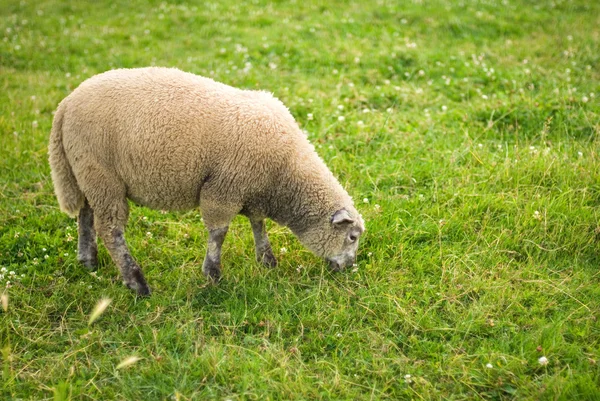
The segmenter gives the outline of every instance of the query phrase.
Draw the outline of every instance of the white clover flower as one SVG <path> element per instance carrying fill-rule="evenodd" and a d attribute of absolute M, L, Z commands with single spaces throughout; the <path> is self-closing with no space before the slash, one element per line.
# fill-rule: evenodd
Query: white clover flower
<path fill-rule="evenodd" d="M 344 108 L 344 106 L 343 105 L 339 105 L 337 106 L 338 110 L 343 110 Z"/>
<path fill-rule="evenodd" d="M 309 120 L 313 120 L 314 117 L 312 113 L 308 113 L 307 115 L 307 119 Z"/>
<path fill-rule="evenodd" d="M 578 155 L 579 157 L 583 157 L 583 152 L 579 151 L 578 150 Z"/>
<path fill-rule="evenodd" d="M 69 255 L 69 253 L 64 253 L 64 257 L 68 257 Z"/>
<path fill-rule="evenodd" d="M 364 198 L 363 200 L 363 204 L 364 202 L 365 204 L 369 203 L 369 199 L 368 198 Z"/>
<path fill-rule="evenodd" d="M 446 105 L 443 105 L 441 108 L 443 112 L 444 110 L 444 112 L 448 110 L 446 109 L 448 109 Z"/>
<path fill-rule="evenodd" d="M 339 116 L 338 119 L 338 121 L 344 121 L 345 119 L 345 117 L 343 116 Z"/>
<path fill-rule="evenodd" d="M 422 69 L 418 71 L 418 75 L 420 76 L 424 76 L 425 74 L 424 69 L 423 71 Z"/>
<path fill-rule="evenodd" d="M 590 99 L 586 96 L 583 96 L 581 100 L 582 100 L 583 103 L 587 103 L 589 100 Z"/>
<path fill-rule="evenodd" d="M 151 232 L 146 232 L 146 237 L 150 238 L 154 237 L 153 236 Z"/>
<path fill-rule="evenodd" d="M 406 374 L 404 377 L 405 383 L 409 384 L 413 382 L 412 377 L 410 374 Z"/>
<path fill-rule="evenodd" d="M 539 358 L 538 361 L 541 366 L 545 366 L 548 365 L 549 361 L 547 357 L 543 356 Z"/>
<path fill-rule="evenodd" d="M 485 368 L 492 369 L 493 367 L 494 366 L 490 363 L 487 363 L 485 366 L 487 367 Z"/>
<path fill-rule="evenodd" d="M 360 119 L 357 123 L 357 125 L 362 126 L 364 126 L 364 122 L 361 120 Z"/>
<path fill-rule="evenodd" d="M 287 248 L 283 247 L 280 248 L 280 253 L 283 254 L 287 253 Z"/>

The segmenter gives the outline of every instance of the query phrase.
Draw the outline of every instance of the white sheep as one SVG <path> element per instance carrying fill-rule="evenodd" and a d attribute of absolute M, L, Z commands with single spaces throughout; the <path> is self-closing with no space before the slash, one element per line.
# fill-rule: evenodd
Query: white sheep
<path fill-rule="evenodd" d="M 319 157 L 285 106 L 267 92 L 236 89 L 209 79 L 175 69 L 149 68 L 112 70 L 95 76 L 85 81 L 59 104 L 54 118 L 49 145 L 49 158 L 55 190 L 61 210 L 73 216 L 78 214 L 78 260 L 92 270 L 97 266 L 96 230 L 121 271 L 124 283 L 141 295 L 148 295 L 150 291 L 139 266 L 131 256 L 124 239 L 124 230 L 128 217 L 128 198 L 140 205 L 163 210 L 183 210 L 199 207 L 209 234 L 208 248 L 203 264 L 203 272 L 212 280 L 219 280 L 221 247 L 231 220 L 239 213 L 250 219 L 255 241 L 257 261 L 274 267 L 276 263 L 263 223 L 266 217 L 290 228 L 304 245 L 328 261 L 334 270 L 341 269 L 353 263 L 364 224 L 351 199 Z"/>

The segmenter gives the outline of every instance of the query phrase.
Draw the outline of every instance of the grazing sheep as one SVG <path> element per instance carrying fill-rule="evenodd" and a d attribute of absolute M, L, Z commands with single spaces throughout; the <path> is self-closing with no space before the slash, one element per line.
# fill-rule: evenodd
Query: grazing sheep
<path fill-rule="evenodd" d="M 265 230 L 264 221 L 267 217 L 290 228 L 304 245 L 328 261 L 335 271 L 353 263 L 364 224 L 351 199 L 319 157 L 285 106 L 267 92 L 242 90 L 175 69 L 161 68 L 139 68 L 108 71 L 88 79 L 60 103 L 54 118 L 49 145 L 49 158 L 55 190 L 61 210 L 73 216 L 78 214 L 78 260 L 91 270 L 97 266 L 96 230 L 121 272 L 124 283 L 141 295 L 148 295 L 150 291 L 139 266 L 132 257 L 125 242 L 124 230 L 128 217 L 128 198 L 138 204 L 159 209 L 182 210 L 200 207 L 209 234 L 208 247 L 202 271 L 212 280 L 219 280 L 221 247 L 231 221 L 239 213 L 250 219 L 255 241 L 257 260 L 268 266 L 275 266 L 276 262 Z"/>

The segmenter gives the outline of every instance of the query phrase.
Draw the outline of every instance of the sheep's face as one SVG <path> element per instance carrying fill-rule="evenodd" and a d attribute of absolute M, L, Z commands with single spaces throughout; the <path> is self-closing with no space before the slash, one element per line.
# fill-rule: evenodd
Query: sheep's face
<path fill-rule="evenodd" d="M 316 253 L 326 259 L 333 271 L 340 271 L 347 267 L 352 265 L 355 261 L 360 237 L 364 231 L 364 223 L 359 213 L 353 208 L 345 208 L 337 211 L 324 222 L 324 225 L 319 225 L 319 227 L 309 231 L 300 237 L 301 241 Z"/>

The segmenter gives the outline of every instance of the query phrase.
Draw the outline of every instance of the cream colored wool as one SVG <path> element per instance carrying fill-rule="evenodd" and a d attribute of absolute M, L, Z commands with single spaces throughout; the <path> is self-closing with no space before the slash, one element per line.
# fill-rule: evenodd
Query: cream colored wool
<path fill-rule="evenodd" d="M 242 90 L 175 69 L 149 68 L 112 70 L 88 79 L 59 104 L 54 120 L 49 145 L 49 158 L 55 190 L 61 210 L 75 216 L 87 200 L 92 208 L 96 230 L 102 238 L 115 227 L 124 227 L 128 217 L 127 197 L 138 204 L 157 209 L 182 210 L 200 207 L 206 225 L 209 230 L 228 226 L 235 215 L 241 213 L 256 221 L 267 217 L 290 228 L 306 246 L 320 256 L 330 258 L 343 252 L 343 240 L 330 221 L 337 210 L 345 209 L 353 225 L 362 233 L 364 225 L 351 199 L 319 157 L 285 106 L 267 92 Z"/>

